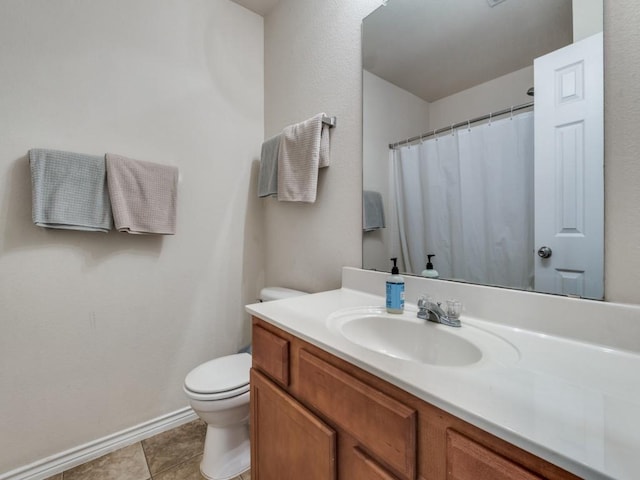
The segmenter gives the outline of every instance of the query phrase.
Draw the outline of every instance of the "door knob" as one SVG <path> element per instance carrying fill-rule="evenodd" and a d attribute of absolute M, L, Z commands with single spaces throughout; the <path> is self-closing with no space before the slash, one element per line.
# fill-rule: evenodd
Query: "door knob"
<path fill-rule="evenodd" d="M 538 256 L 542 258 L 548 258 L 552 256 L 552 249 L 546 246 L 542 246 L 537 252 Z"/>

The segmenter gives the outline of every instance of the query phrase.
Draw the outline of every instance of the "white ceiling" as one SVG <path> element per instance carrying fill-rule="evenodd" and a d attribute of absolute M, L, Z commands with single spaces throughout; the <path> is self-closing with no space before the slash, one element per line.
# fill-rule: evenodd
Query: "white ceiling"
<path fill-rule="evenodd" d="M 280 0 L 232 0 L 236 3 L 264 17 L 271 11 Z"/>
<path fill-rule="evenodd" d="M 366 18 L 363 24 L 363 60 L 365 69 L 430 102 L 463 90 L 530 65 L 535 58 L 572 42 L 572 0 L 507 0 L 491 8 L 486 0 L 389 0 L 387 6 L 382 6 Z"/>

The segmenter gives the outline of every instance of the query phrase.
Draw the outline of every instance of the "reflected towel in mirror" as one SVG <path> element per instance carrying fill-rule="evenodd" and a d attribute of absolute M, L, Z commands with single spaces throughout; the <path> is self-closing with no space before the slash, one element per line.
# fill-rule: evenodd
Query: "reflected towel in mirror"
<path fill-rule="evenodd" d="M 262 145 L 260 165 L 258 179 L 258 197 L 266 197 L 278 194 L 278 157 L 281 135 L 277 135 L 265 141 Z"/>
<path fill-rule="evenodd" d="M 383 203 L 381 194 L 376 191 L 371 191 L 365 190 L 363 193 L 363 231 L 373 231 L 381 228 L 385 228 L 385 223 Z"/>

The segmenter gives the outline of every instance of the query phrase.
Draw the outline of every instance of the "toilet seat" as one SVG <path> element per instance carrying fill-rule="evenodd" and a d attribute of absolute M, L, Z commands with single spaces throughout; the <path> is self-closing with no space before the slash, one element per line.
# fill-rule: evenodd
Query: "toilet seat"
<path fill-rule="evenodd" d="M 223 400 L 239 396 L 249 391 L 250 387 L 249 384 L 244 386 L 237 389 L 223 392 L 208 394 L 200 394 L 192 391 L 186 388 L 186 385 L 183 389 L 187 396 L 193 400 L 208 401 L 216 401 Z"/>
<path fill-rule="evenodd" d="M 184 390 L 189 397 L 197 400 L 210 401 L 231 398 L 246 393 L 249 389 L 249 373 L 251 366 L 251 355 L 244 353 L 240 353 L 217 358 L 204 363 L 195 368 L 185 377 Z"/>

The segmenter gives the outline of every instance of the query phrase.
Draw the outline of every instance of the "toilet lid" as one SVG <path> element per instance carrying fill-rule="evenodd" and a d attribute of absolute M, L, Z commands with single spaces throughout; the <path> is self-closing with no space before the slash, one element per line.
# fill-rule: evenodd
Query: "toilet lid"
<path fill-rule="evenodd" d="M 210 394 L 224 392 L 238 389 L 249 384 L 249 376 L 252 356 L 246 353 L 241 353 L 217 358 L 200 365 L 192 370 L 186 377 L 185 382 L 185 388 L 195 393 Z"/>

